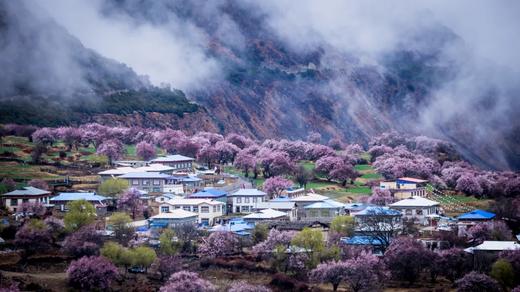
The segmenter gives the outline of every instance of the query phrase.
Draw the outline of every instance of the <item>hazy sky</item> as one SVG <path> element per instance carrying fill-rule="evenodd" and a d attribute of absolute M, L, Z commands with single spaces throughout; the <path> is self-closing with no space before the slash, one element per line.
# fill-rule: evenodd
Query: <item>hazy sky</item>
<path fill-rule="evenodd" d="M 369 54 L 389 50 L 411 30 L 420 28 L 426 19 L 437 20 L 460 35 L 477 58 L 516 68 L 520 67 L 518 29 L 520 25 L 520 1 L 448 0 L 412 1 L 376 1 L 372 0 L 358 1 L 332 0 L 323 1 L 311 0 L 272 0 L 234 2 L 266 12 L 268 16 L 268 22 L 274 31 L 290 44 L 297 48 L 315 45 L 325 41 L 337 47 Z M 101 0 L 35 0 L 41 7 L 87 46 L 106 56 L 128 64 L 141 74 L 147 74 L 155 84 L 166 82 L 184 90 L 196 86 L 201 81 L 219 77 L 220 69 L 218 62 L 205 54 L 208 36 L 191 22 L 182 21 L 171 14 L 168 22 L 160 25 L 153 25 L 149 23 L 137 23 L 122 15 L 108 17 L 100 12 Z M 238 43 L 241 39 L 234 23 L 225 17 L 218 20 L 221 38 L 227 37 Z M 222 1 L 192 1 L 200 5 L 201 9 L 216 10 Z M 217 10 L 211 17 L 220 17 Z M 127 1 L 131 3 L 141 1 Z"/>

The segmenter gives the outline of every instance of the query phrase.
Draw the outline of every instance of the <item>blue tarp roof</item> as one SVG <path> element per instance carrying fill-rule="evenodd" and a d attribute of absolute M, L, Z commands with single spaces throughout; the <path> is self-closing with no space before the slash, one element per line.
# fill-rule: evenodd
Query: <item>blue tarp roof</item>
<path fill-rule="evenodd" d="M 195 197 L 207 198 L 211 197 L 212 198 L 222 197 L 227 195 L 227 192 L 221 190 L 215 189 L 209 189 L 202 191 L 194 193 L 195 194 L 190 195 L 190 197 L 197 198 Z"/>
<path fill-rule="evenodd" d="M 87 201 L 103 201 L 108 199 L 107 197 L 101 196 L 93 192 L 87 192 L 83 193 L 79 192 L 77 193 L 61 193 L 57 196 L 50 199 L 51 203 L 53 201 L 70 201 L 81 200 L 83 199 Z"/>
<path fill-rule="evenodd" d="M 168 223 L 166 222 L 154 222 L 151 224 L 150 225 L 151 228 L 157 227 L 164 228 L 168 226 Z"/>
<path fill-rule="evenodd" d="M 344 238 L 341 239 L 342 242 L 346 244 L 353 245 L 382 245 L 381 241 L 378 239 L 372 236 L 368 236 L 358 235 L 360 236 L 355 236 Z"/>
<path fill-rule="evenodd" d="M 477 210 L 472 211 L 461 215 L 457 217 L 457 219 L 462 220 L 480 220 L 493 219 L 496 215 L 493 213 L 482 210 L 477 209 Z"/>

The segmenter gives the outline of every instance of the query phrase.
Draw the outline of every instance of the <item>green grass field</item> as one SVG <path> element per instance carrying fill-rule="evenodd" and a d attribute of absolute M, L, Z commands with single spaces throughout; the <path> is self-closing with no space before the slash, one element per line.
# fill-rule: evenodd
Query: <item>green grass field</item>
<path fill-rule="evenodd" d="M 359 164 L 354 166 L 355 170 L 359 172 L 366 171 L 371 171 L 375 169 L 370 165 L 366 164 Z"/>
<path fill-rule="evenodd" d="M 367 179 L 382 179 L 383 177 L 383 176 L 377 173 L 367 173 L 363 174 L 360 178 Z"/>
<path fill-rule="evenodd" d="M 306 170 L 311 171 L 313 171 L 315 168 L 315 163 L 311 161 L 307 161 L 301 160 L 299 164 L 303 166 Z"/>
<path fill-rule="evenodd" d="M 363 186 L 357 186 L 355 187 L 351 187 L 346 190 L 346 192 L 358 194 L 371 194 L 371 189 L 369 187 Z"/>
<path fill-rule="evenodd" d="M 30 165 L 11 162 L 2 162 L 0 165 L 0 177 L 2 178 L 6 177 L 19 180 L 29 180 L 34 178 L 47 179 L 60 178 L 60 175 L 53 174 L 43 171 L 41 167 L 37 166 Z"/>

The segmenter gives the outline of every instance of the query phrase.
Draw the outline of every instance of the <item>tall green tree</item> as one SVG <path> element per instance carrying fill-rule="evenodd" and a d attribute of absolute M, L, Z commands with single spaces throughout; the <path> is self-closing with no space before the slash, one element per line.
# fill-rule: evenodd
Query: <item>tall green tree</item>
<path fill-rule="evenodd" d="M 69 211 L 65 214 L 64 218 L 65 228 L 69 231 L 75 231 L 84 226 L 90 224 L 95 221 L 96 215 L 96 211 L 95 206 L 85 200 L 78 200 L 76 201 L 72 201 L 67 204 L 67 208 Z"/>
<path fill-rule="evenodd" d="M 127 181 L 123 179 L 119 179 L 115 178 L 116 179 L 110 179 L 106 180 L 99 185 L 98 189 L 98 193 L 102 194 L 103 195 L 108 196 L 113 198 L 120 194 L 125 190 L 128 189 L 129 186 Z"/>
<path fill-rule="evenodd" d="M 291 241 L 292 246 L 294 247 L 303 249 L 303 252 L 307 253 L 309 260 L 308 266 L 313 267 L 320 261 L 320 257 L 325 248 L 325 244 L 323 235 L 321 231 L 316 229 L 305 227 L 304 229 L 294 236 L 294 237 Z"/>
<path fill-rule="evenodd" d="M 332 221 L 330 227 L 330 231 L 335 232 L 341 235 L 342 236 L 352 236 L 354 232 L 355 225 L 354 218 L 351 216 L 336 216 Z"/>
<path fill-rule="evenodd" d="M 133 227 L 131 227 L 129 223 L 132 221 L 129 215 L 125 213 L 121 212 L 116 212 L 111 215 L 108 220 L 108 223 L 111 227 L 114 232 L 114 236 L 119 243 L 124 244 L 128 243 L 135 231 Z"/>
<path fill-rule="evenodd" d="M 175 233 L 172 229 L 167 229 L 160 235 L 159 239 L 160 243 L 160 251 L 162 254 L 169 255 L 173 255 L 177 253 L 178 248 L 175 242 L 174 241 Z"/>
<path fill-rule="evenodd" d="M 150 265 L 154 262 L 157 257 L 155 250 L 149 247 L 141 246 L 130 250 L 132 254 L 132 263 L 134 266 L 138 266 L 144 268 L 146 271 Z"/>

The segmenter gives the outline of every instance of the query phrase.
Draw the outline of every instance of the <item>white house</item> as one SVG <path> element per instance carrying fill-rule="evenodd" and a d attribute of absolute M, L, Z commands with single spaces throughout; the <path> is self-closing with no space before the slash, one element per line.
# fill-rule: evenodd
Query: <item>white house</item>
<path fill-rule="evenodd" d="M 308 193 L 308 194 L 301 196 L 295 197 L 290 199 L 291 202 L 295 202 L 296 203 L 297 211 L 297 218 L 298 220 L 306 217 L 305 207 L 312 204 L 319 202 L 322 202 L 330 198 L 328 197 L 313 193 Z"/>
<path fill-rule="evenodd" d="M 259 211 L 258 211 L 244 216 L 243 219 L 248 222 L 254 222 L 268 220 L 288 220 L 288 215 L 284 212 L 271 209 L 264 209 Z"/>
<path fill-rule="evenodd" d="M 32 187 L 24 187 L 23 188 L 6 193 L 0 196 L 4 205 L 12 212 L 16 212 L 20 207 L 24 203 L 40 203 L 44 205 L 48 205 L 51 195 L 52 194 L 48 191 Z"/>
<path fill-rule="evenodd" d="M 313 203 L 304 207 L 305 213 L 305 220 L 315 221 L 320 222 L 326 223 L 330 222 L 337 216 L 345 214 L 345 204 L 336 201 L 331 199 L 327 199 L 322 201 Z"/>
<path fill-rule="evenodd" d="M 176 171 L 182 170 L 191 171 L 193 166 L 192 167 L 193 161 L 196 159 L 189 157 L 188 157 L 181 155 L 176 154 L 174 155 L 170 155 L 163 157 L 159 157 L 154 159 L 149 162 L 154 163 L 156 163 L 166 165 L 173 167 Z"/>
<path fill-rule="evenodd" d="M 252 210 L 255 211 L 260 211 L 266 209 L 271 209 L 283 212 L 285 212 L 291 222 L 297 219 L 297 210 L 296 203 L 291 201 L 287 198 L 287 200 L 278 200 L 281 198 L 275 198 L 277 199 L 270 200 L 266 202 L 258 202 L 256 207 Z"/>
<path fill-rule="evenodd" d="M 197 214 L 192 212 L 181 209 L 175 209 L 170 212 L 166 213 L 161 213 L 157 215 L 153 216 L 149 219 L 150 223 L 150 227 L 154 228 L 165 228 L 170 227 L 170 228 L 182 225 L 195 225 L 197 222 Z"/>
<path fill-rule="evenodd" d="M 208 225 L 212 225 L 215 223 L 215 219 L 220 217 L 224 215 L 225 208 L 225 204 L 219 201 L 207 199 L 176 198 L 174 198 L 162 203 L 159 207 L 159 213 L 168 213 L 176 209 L 180 209 L 192 212 L 198 215 L 198 223 Z"/>
<path fill-rule="evenodd" d="M 231 212 L 238 213 L 251 213 L 255 207 L 256 208 L 258 203 L 266 201 L 267 195 L 266 193 L 256 189 L 241 189 L 236 192 L 228 195 L 230 202 L 231 200 L 232 208 Z"/>
<path fill-rule="evenodd" d="M 403 218 L 411 219 L 422 224 L 427 224 L 427 216 L 433 214 L 438 214 L 439 212 L 440 203 L 435 201 L 430 200 L 423 197 L 418 196 L 414 196 L 409 198 L 398 201 L 389 205 L 390 208 L 399 211 L 403 214 Z"/>
<path fill-rule="evenodd" d="M 420 179 L 407 177 L 402 177 L 394 181 L 384 182 L 380 182 L 380 189 L 387 190 L 391 191 L 394 197 L 401 199 L 407 198 L 413 196 L 419 196 L 423 197 L 427 195 L 426 189 L 426 185 L 429 181 Z"/>

